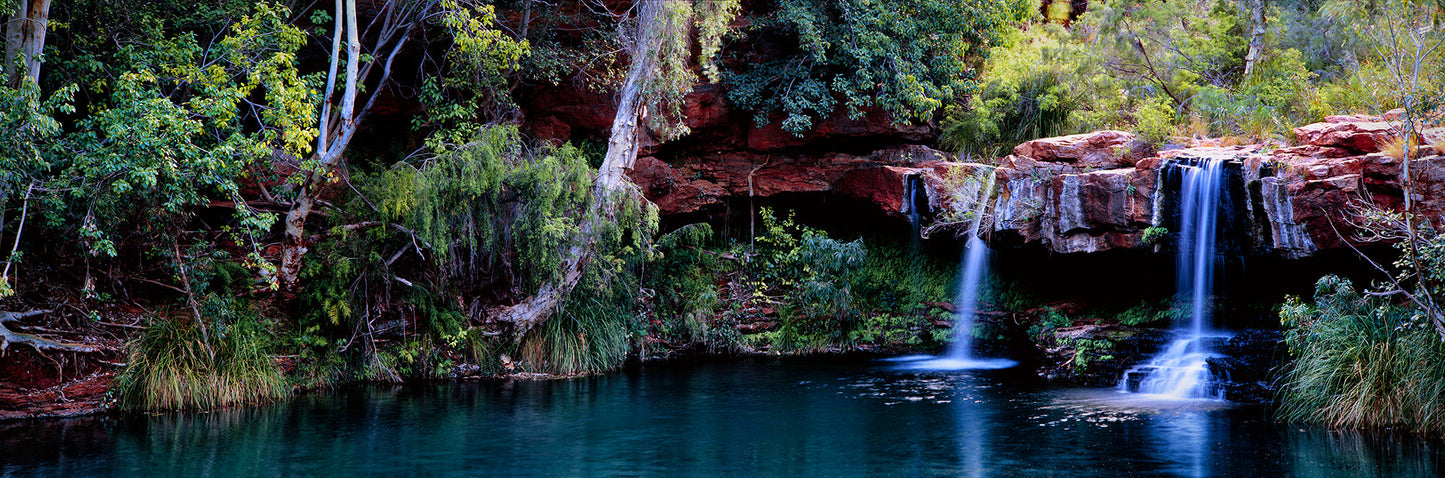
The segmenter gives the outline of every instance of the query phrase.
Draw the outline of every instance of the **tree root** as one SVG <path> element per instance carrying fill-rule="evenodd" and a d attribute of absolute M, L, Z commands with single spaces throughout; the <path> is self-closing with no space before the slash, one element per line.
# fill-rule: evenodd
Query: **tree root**
<path fill-rule="evenodd" d="M 77 352 L 96 352 L 100 349 L 85 344 L 67 343 L 59 342 L 29 334 L 14 332 L 8 329 L 4 324 L 10 322 L 33 316 L 53 312 L 49 310 L 33 310 L 25 312 L 0 311 L 0 351 L 6 350 L 10 344 L 21 344 L 30 346 L 38 352 L 42 352 L 46 350 L 53 350 Z"/>

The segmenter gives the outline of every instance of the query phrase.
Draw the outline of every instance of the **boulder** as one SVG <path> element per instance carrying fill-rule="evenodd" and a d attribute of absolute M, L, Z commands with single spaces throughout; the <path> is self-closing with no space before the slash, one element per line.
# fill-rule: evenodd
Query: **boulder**
<path fill-rule="evenodd" d="M 1169 332 L 1152 329 L 1141 329 L 1115 324 L 1087 324 L 1055 329 L 1045 337 L 1036 337 L 1042 360 L 1036 373 L 1052 381 L 1087 386 L 1116 386 L 1124 371 L 1134 364 L 1145 361 L 1169 341 Z"/>
<path fill-rule="evenodd" d="M 1316 123 L 1296 128 L 1294 131 L 1298 144 L 1341 148 L 1355 154 L 1365 154 L 1377 152 L 1397 136 L 1392 123 L 1371 121 L 1373 122 L 1336 122 Z"/>
<path fill-rule="evenodd" d="M 1273 383 L 1272 371 L 1275 366 L 1288 360 L 1288 350 L 1281 332 L 1274 330 L 1250 329 L 1238 332 L 1215 349 L 1223 356 L 1210 359 L 1209 364 L 1215 377 L 1223 377 L 1225 398 L 1234 402 L 1257 403 L 1273 401 L 1276 389 Z"/>
<path fill-rule="evenodd" d="M 1121 131 L 1106 130 L 1088 133 L 1028 141 L 1014 148 L 1013 155 L 1045 162 L 1065 163 L 1082 168 L 1114 168 L 1134 165 L 1138 160 L 1148 156 L 1152 153 L 1149 146 L 1134 134 Z"/>

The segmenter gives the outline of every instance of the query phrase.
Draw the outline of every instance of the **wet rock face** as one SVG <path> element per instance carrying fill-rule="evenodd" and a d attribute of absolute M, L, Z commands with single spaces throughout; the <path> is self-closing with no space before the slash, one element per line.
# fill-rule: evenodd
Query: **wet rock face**
<path fill-rule="evenodd" d="M 1229 247 L 1241 253 L 1270 255 L 1296 259 L 1347 246 L 1344 240 L 1352 231 L 1350 212 L 1364 200 L 1399 210 L 1403 205 L 1400 160 L 1380 153 L 1381 146 L 1393 140 L 1392 124 L 1371 116 L 1340 116 L 1323 123 L 1297 128 L 1298 146 L 1278 149 L 1264 145 L 1190 147 L 1158 152 L 1136 160 L 1132 156 L 1104 154 L 1129 141 L 1111 132 L 1038 140 L 1020 145 L 1012 156 L 1003 159 L 998 173 L 1000 188 L 994 215 L 995 241 L 1036 244 L 1058 253 L 1154 248 L 1142 240 L 1146 229 L 1154 225 L 1169 230 L 1170 188 L 1162 172 L 1178 161 L 1227 160 L 1231 183 L 1225 195 L 1237 237 Z M 1445 158 L 1424 147 L 1428 155 L 1412 162 L 1418 211 L 1438 222 L 1445 219 Z M 1445 131 L 1425 130 L 1423 137 L 1445 136 Z M 1116 167 L 1098 171 L 1084 164 Z"/>
<path fill-rule="evenodd" d="M 1114 324 L 1099 324 L 1095 325 L 1081 325 L 1056 329 L 1037 343 L 1043 357 L 1037 370 L 1039 375 L 1052 381 L 1079 385 L 1105 387 L 1117 385 L 1123 372 L 1133 365 L 1147 360 L 1169 341 L 1169 333 L 1162 330 L 1138 328 Z"/>
<path fill-rule="evenodd" d="M 1273 401 L 1275 392 L 1273 369 L 1277 364 L 1284 363 L 1289 357 L 1282 333 L 1274 330 L 1249 329 L 1239 332 L 1215 349 L 1224 356 L 1208 360 L 1213 375 L 1224 379 L 1225 398 L 1230 401 L 1256 403 Z"/>

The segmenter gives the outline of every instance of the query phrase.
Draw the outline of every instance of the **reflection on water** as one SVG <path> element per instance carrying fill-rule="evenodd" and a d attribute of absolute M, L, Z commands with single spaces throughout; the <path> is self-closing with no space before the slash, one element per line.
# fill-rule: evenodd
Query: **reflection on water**
<path fill-rule="evenodd" d="M 358 387 L 268 406 L 211 413 L 0 423 L 0 476 L 345 476 L 349 475 L 700 476 L 1440 476 L 1443 445 L 1409 436 L 1341 434 L 1271 423 L 1260 408 L 1205 401 L 1168 401 L 1100 389 L 1053 389 L 1033 383 L 1025 370 L 898 370 L 893 363 L 823 361 L 751 361 L 661 366 L 597 377 L 549 382 L 502 382 Z"/>

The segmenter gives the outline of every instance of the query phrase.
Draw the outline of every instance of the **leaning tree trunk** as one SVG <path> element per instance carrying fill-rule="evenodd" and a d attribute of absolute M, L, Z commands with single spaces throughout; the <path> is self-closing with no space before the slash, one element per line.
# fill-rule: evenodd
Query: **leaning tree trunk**
<path fill-rule="evenodd" d="M 591 200 L 579 230 L 579 239 L 566 250 L 563 276 L 558 280 L 544 284 L 535 295 L 519 303 L 503 309 L 495 316 L 495 320 L 512 325 L 513 339 L 520 341 L 528 331 L 550 317 L 561 302 L 578 283 L 595 244 L 594 232 L 610 215 L 620 194 L 626 194 L 632 184 L 626 173 L 634 167 L 639 147 L 638 138 L 642 131 L 639 126 L 642 113 L 640 85 L 642 80 L 634 67 L 625 82 L 612 128 L 607 154 L 594 182 Z"/>
<path fill-rule="evenodd" d="M 535 295 L 519 303 L 502 309 L 494 316 L 494 320 L 512 325 L 511 333 L 515 341 L 520 341 L 530 329 L 548 319 L 562 301 L 576 286 L 595 246 L 594 232 L 615 210 L 620 195 L 629 194 L 633 185 L 627 175 L 636 162 L 643 119 L 646 113 L 644 86 L 654 74 L 657 50 L 650 46 L 661 34 L 655 23 L 668 20 L 662 17 L 663 1 L 643 1 L 638 3 L 636 36 L 630 50 L 632 61 L 622 87 L 605 157 L 593 185 L 591 200 L 579 229 L 579 240 L 567 249 L 563 265 L 564 273 L 560 279 L 543 285 Z"/>
<path fill-rule="evenodd" d="M 25 312 L 0 311 L 0 354 L 12 344 L 29 346 L 38 352 L 49 350 L 79 352 L 94 352 L 98 349 L 89 345 L 59 342 L 29 334 L 15 332 L 10 330 L 5 323 L 19 320 L 28 317 L 53 312 L 49 310 L 33 310 Z"/>

